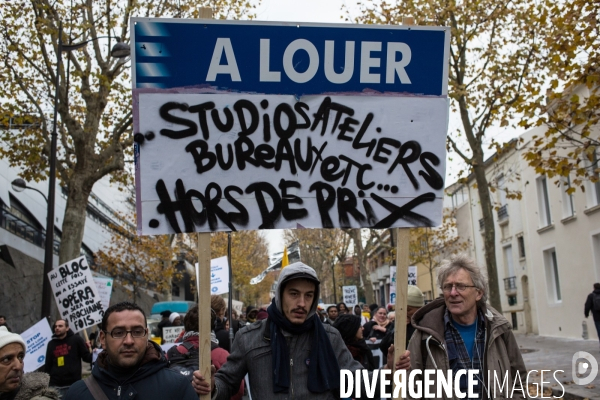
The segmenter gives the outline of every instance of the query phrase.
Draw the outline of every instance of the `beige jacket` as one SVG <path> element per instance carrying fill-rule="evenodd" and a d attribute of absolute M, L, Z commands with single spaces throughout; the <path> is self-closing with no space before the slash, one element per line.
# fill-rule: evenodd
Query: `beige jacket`
<path fill-rule="evenodd" d="M 527 389 L 526 384 L 527 372 L 518 346 L 509 323 L 501 314 L 488 305 L 483 311 L 487 321 L 486 328 L 486 343 L 484 355 L 484 383 L 487 390 L 487 398 L 496 400 L 505 399 L 524 399 L 523 392 L 527 397 Z M 440 369 L 444 371 L 450 370 L 448 357 L 445 345 L 444 326 L 444 315 L 446 308 L 444 299 L 437 299 L 418 310 L 413 316 L 411 321 L 416 330 L 411 339 L 408 348 L 411 360 L 411 369 Z M 514 380 L 520 378 L 522 385 L 517 381 L 515 390 L 511 396 Z M 435 383 L 430 390 L 434 393 L 438 392 Z M 442 391 L 442 399 L 448 399 Z M 494 378 L 494 371 L 497 377 L 496 385 Z M 519 390 L 522 386 L 524 392 Z M 507 382 L 503 383 L 506 376 Z M 457 399 L 454 393 L 453 399 Z M 488 373 L 490 378 L 488 383 Z M 496 390 L 494 394 L 494 385 Z"/>

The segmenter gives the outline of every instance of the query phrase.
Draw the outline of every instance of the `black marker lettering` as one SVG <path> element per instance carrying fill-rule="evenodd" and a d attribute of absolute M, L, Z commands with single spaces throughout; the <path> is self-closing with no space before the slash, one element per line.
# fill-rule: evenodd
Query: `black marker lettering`
<path fill-rule="evenodd" d="M 419 189 L 419 184 L 416 178 L 410 169 L 409 164 L 419 159 L 421 152 L 421 147 L 419 143 L 415 141 L 408 141 L 401 146 L 397 157 L 388 170 L 388 174 L 392 173 L 397 165 L 401 164 L 415 189 Z M 411 152 L 407 157 L 406 154 L 409 149 Z"/>
<path fill-rule="evenodd" d="M 237 164 L 240 171 L 244 170 L 246 166 L 246 162 L 254 166 L 258 166 L 259 164 L 256 159 L 252 158 L 252 154 L 254 153 L 254 144 L 248 137 L 244 136 L 240 136 L 234 143 L 235 151 L 235 155 Z M 244 151 L 244 144 L 247 147 Z"/>
<path fill-rule="evenodd" d="M 310 120 L 304 109 L 309 110 L 309 106 L 305 103 L 301 102 L 296 102 L 294 106 L 294 110 L 304 119 L 304 123 L 300 124 L 297 125 L 297 129 L 306 129 L 310 127 Z"/>
<path fill-rule="evenodd" d="M 438 190 L 443 188 L 444 182 L 442 176 L 428 163 L 431 162 L 435 166 L 440 165 L 440 159 L 434 154 L 430 152 L 423 152 L 420 157 L 420 161 L 423 167 L 427 172 L 419 171 L 419 173 L 432 188 Z"/>
<path fill-rule="evenodd" d="M 255 158 L 259 164 L 261 166 L 265 168 L 270 169 L 275 166 L 275 162 L 271 161 L 275 156 L 276 153 L 274 148 L 267 144 L 261 144 L 256 147 L 254 154 Z"/>
<path fill-rule="evenodd" d="M 195 105 L 189 108 L 189 113 L 198 113 L 199 122 L 202 132 L 204 140 L 209 140 L 209 131 L 207 122 L 206 111 L 213 109 L 215 105 L 214 102 L 206 102 L 201 104 Z"/>
<path fill-rule="evenodd" d="M 328 229 L 334 227 L 331 218 L 329 214 L 329 210 L 335 205 L 336 195 L 335 189 L 330 185 L 326 183 L 322 182 L 315 182 L 310 186 L 309 191 L 310 192 L 316 191 L 316 197 L 318 208 L 321 218 L 322 227 Z M 323 191 L 327 192 L 327 197 L 324 197 Z"/>
<path fill-rule="evenodd" d="M 162 105 L 159 110 L 159 114 L 163 120 L 172 123 L 183 125 L 188 127 L 187 129 L 176 131 L 168 129 L 161 129 L 160 134 L 173 139 L 180 139 L 195 135 L 198 131 L 198 127 L 193 121 L 172 115 L 169 112 L 176 109 L 187 112 L 188 108 L 187 104 L 173 102 L 169 102 Z"/>
<path fill-rule="evenodd" d="M 241 188 L 234 186 L 227 186 L 224 191 L 224 197 L 240 212 L 229 212 L 228 215 L 231 222 L 241 226 L 247 226 L 249 220 L 249 216 L 248 212 L 244 206 L 233 197 L 230 193 L 232 192 L 236 192 L 241 195 L 243 195 L 243 191 Z"/>
<path fill-rule="evenodd" d="M 258 110 L 254 104 L 247 100 L 243 99 L 237 101 L 234 105 L 234 110 L 236 111 L 241 128 L 240 135 L 248 136 L 255 132 L 258 126 L 259 120 L 259 114 Z M 248 125 L 245 117 L 244 110 L 247 110 L 250 114 L 250 124 Z"/>
<path fill-rule="evenodd" d="M 248 186 L 245 191 L 248 195 L 255 192 L 255 196 L 262 218 L 262 223 L 257 229 L 275 229 L 275 224 L 279 219 L 281 212 L 281 199 L 277 190 L 277 189 L 267 182 L 257 182 Z M 268 194 L 271 198 L 273 202 L 273 209 L 269 211 L 263 192 Z"/>
<path fill-rule="evenodd" d="M 361 225 L 365 222 L 366 219 L 364 215 L 356 208 L 357 204 L 357 200 L 355 195 L 350 189 L 338 187 L 337 192 L 337 197 L 338 215 L 341 228 L 352 228 L 348 216 L 348 214 L 352 215 L 357 222 Z"/>
<path fill-rule="evenodd" d="M 197 173 L 201 174 L 208 171 L 214 167 L 216 163 L 216 155 L 208 150 L 208 145 L 206 141 L 200 139 L 190 142 L 185 148 L 186 151 L 192 154 L 196 168 Z"/>
<path fill-rule="evenodd" d="M 275 164 L 275 170 L 278 171 L 281 169 L 282 162 L 285 158 L 289 163 L 291 173 L 295 175 L 296 171 L 295 161 L 293 151 L 290 144 L 288 140 L 283 138 L 279 140 L 277 148 Z"/>
<path fill-rule="evenodd" d="M 290 203 L 299 204 L 303 204 L 303 200 L 299 197 L 288 193 L 286 189 L 293 187 L 300 188 L 301 186 L 299 182 L 293 181 L 287 181 L 282 178 L 279 184 L 279 188 L 281 192 L 282 202 L 282 214 L 285 219 L 289 221 L 291 220 L 302 219 L 308 215 L 308 211 L 304 208 L 292 209 L 289 207 Z"/>
<path fill-rule="evenodd" d="M 227 151 L 228 155 L 227 162 L 224 161 L 223 148 L 222 144 L 218 143 L 215 147 L 216 156 L 219 166 L 222 170 L 229 170 L 233 164 L 234 158 L 233 148 L 231 144 L 227 142 Z"/>
<path fill-rule="evenodd" d="M 276 134 L 282 139 L 288 140 L 292 137 L 296 130 L 296 116 L 290 105 L 286 103 L 282 103 L 276 107 L 273 119 L 273 126 Z M 283 129 L 281 122 L 282 113 L 286 115 L 288 119 L 288 125 L 286 129 Z"/>
<path fill-rule="evenodd" d="M 233 114 L 230 109 L 226 107 L 226 108 L 222 109 L 226 119 L 225 123 L 222 123 L 220 119 L 218 109 L 212 109 L 211 114 L 212 120 L 215 125 L 219 131 L 224 132 L 229 132 L 233 127 L 234 123 L 234 119 Z"/>
<path fill-rule="evenodd" d="M 385 145 L 390 145 L 396 148 L 401 148 L 401 142 L 397 140 L 389 138 L 384 137 L 379 139 L 375 152 L 373 156 L 373 160 L 384 164 L 388 162 L 388 158 L 380 155 L 382 153 L 388 155 L 392 155 L 392 150 L 385 148 Z"/>
<path fill-rule="evenodd" d="M 368 158 L 374 148 L 376 143 L 376 139 L 372 139 L 371 141 L 367 142 L 361 143 L 362 138 L 366 132 L 368 128 L 374 117 L 373 113 L 368 113 L 365 119 L 352 144 L 353 148 L 358 150 L 367 147 L 368 149 L 366 155 Z"/>
<path fill-rule="evenodd" d="M 340 178 L 344 175 L 345 170 L 343 168 L 341 171 L 337 172 L 340 167 L 340 162 L 338 158 L 334 156 L 329 156 L 322 162 L 320 170 L 322 176 L 326 181 L 331 182 L 335 181 Z"/>

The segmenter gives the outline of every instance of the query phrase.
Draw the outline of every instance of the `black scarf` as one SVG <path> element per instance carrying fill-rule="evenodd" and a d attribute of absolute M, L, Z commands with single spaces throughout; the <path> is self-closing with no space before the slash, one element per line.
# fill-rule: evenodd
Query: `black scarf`
<path fill-rule="evenodd" d="M 309 391 L 319 393 L 339 388 L 340 379 L 339 375 L 340 371 L 336 356 L 332 347 L 328 336 L 322 324 L 316 314 L 306 320 L 300 325 L 292 323 L 277 309 L 274 298 L 267 310 L 270 323 L 270 330 L 272 357 L 273 379 L 274 393 L 280 392 L 287 393 L 290 385 L 290 361 L 289 350 L 282 329 L 294 335 L 301 334 L 312 331 L 312 340 L 309 361 L 308 382 L 307 387 Z"/>

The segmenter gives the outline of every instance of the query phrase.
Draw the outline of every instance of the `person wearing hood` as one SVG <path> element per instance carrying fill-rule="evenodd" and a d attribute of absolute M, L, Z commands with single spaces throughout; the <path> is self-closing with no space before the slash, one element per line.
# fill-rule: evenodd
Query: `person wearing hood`
<path fill-rule="evenodd" d="M 228 400 L 237 390 L 242 379 L 248 373 L 250 397 L 261 400 L 294 398 L 303 399 L 339 399 L 340 369 L 356 370 L 364 368 L 358 361 L 354 360 L 337 330 L 329 325 L 321 323 L 316 313 L 320 289 L 320 283 L 314 270 L 300 261 L 286 266 L 280 273 L 275 297 L 267 310 L 268 318 L 243 328 L 238 333 L 228 360 L 210 380 L 205 379 L 199 371 L 195 371 L 192 383 L 198 394 L 205 395 L 212 393 L 212 399 Z M 402 358 L 395 367 L 406 368 L 411 364 L 409 358 Z M 388 365 L 393 364 L 393 351 L 389 351 Z"/>
<path fill-rule="evenodd" d="M 464 255 L 458 255 L 443 264 L 438 271 L 438 282 L 443 294 L 443 298 L 438 298 L 416 311 L 412 318 L 412 325 L 416 328 L 408 347 L 411 361 L 411 369 L 435 369 L 446 376 L 446 371 L 451 370 L 454 378 L 461 372 L 459 384 L 461 393 L 466 393 L 469 388 L 466 371 L 479 370 L 474 376 L 475 385 L 472 389 L 477 399 L 488 398 L 488 394 L 502 393 L 501 398 L 509 397 L 505 390 L 513 390 L 513 399 L 522 399 L 528 389 L 519 387 L 527 376 L 525 365 L 511 326 L 505 317 L 486 303 L 488 291 L 487 280 L 474 260 Z M 427 389 L 431 393 L 439 393 L 436 384 L 437 379 L 431 379 L 432 385 Z M 457 388 L 453 386 L 453 394 L 457 395 Z M 487 387 L 488 383 L 493 384 L 497 387 Z M 501 381 L 504 389 L 499 386 Z"/>
<path fill-rule="evenodd" d="M 600 338 L 600 283 L 594 283 L 593 288 L 594 288 L 593 292 L 588 295 L 584 308 L 584 312 L 585 318 L 588 318 L 591 311 L 596 329 L 598 333 L 598 337 Z"/>
<path fill-rule="evenodd" d="M 363 335 L 364 328 L 361 324 L 361 319 L 359 316 L 351 314 L 341 314 L 333 324 L 333 327 L 337 329 L 342 337 L 343 340 L 354 359 L 361 363 L 364 368 L 370 371 L 374 370 L 377 367 L 371 351 L 367 345 Z"/>
<path fill-rule="evenodd" d="M 21 336 L 17 334 L 9 332 L 5 326 L 0 326 L 0 399 L 21 400 L 56 400 L 60 399 L 59 393 L 54 389 L 49 387 L 49 381 L 50 377 L 46 373 L 40 372 L 31 372 L 24 375 L 24 361 L 26 353 L 26 346 L 25 342 Z"/>
<path fill-rule="evenodd" d="M 101 323 L 100 341 L 104 350 L 99 356 L 90 376 L 73 384 L 63 399 L 68 400 L 92 400 L 101 398 L 101 392 L 109 399 L 137 399 L 152 400 L 156 399 L 197 400 L 197 396 L 186 378 L 176 371 L 168 369 L 168 361 L 159 345 L 148 339 L 147 321 L 144 312 L 138 305 L 128 302 L 121 302 L 110 307 L 106 310 Z"/>
<path fill-rule="evenodd" d="M 54 334 L 47 346 L 44 371 L 50 375 L 50 386 L 55 388 L 59 391 L 61 395 L 64 395 L 72 384 L 81 379 L 82 361 L 88 363 L 92 362 L 91 344 L 85 342 L 81 336 L 77 335 L 70 329 L 68 320 L 64 319 L 58 319 L 53 326 Z"/>
<path fill-rule="evenodd" d="M 256 307 L 252 306 L 248 306 L 246 309 L 246 318 L 247 324 L 251 324 L 255 322 L 256 322 L 257 318 L 258 310 Z"/>

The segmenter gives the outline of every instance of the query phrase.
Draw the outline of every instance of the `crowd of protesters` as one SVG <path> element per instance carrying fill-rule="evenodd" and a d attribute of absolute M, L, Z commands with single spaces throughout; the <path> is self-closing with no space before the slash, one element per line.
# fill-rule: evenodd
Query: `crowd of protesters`
<path fill-rule="evenodd" d="M 491 365 L 509 373 L 509 380 L 524 369 L 523 361 L 507 321 L 487 304 L 487 282 L 473 261 L 464 257 L 456 257 L 440 268 L 438 282 L 443 295 L 425 306 L 423 293 L 416 287 L 409 285 L 407 295 L 407 319 L 397 326 L 393 305 L 359 304 L 349 309 L 343 302 L 323 308 L 319 303 L 320 282 L 313 268 L 301 263 L 291 264 L 280 273 L 275 299 L 265 308 L 248 307 L 238 320 L 236 313 L 230 322 L 226 317 L 226 304 L 221 296 L 212 295 L 210 308 L 211 318 L 211 363 L 213 367 L 210 380 L 199 371 L 198 361 L 201 338 L 198 329 L 199 310 L 196 306 L 183 315 L 164 311 L 159 327 L 184 326 L 174 346 L 166 352 L 156 343 L 150 340 L 145 313 L 138 305 L 126 302 L 111 306 L 104 313 L 97 340 L 102 352 L 93 365 L 91 375 L 82 380 L 80 363 L 92 361 L 91 351 L 93 344 L 73 333 L 66 320 L 60 319 L 53 324 L 54 335 L 48 346 L 44 371 L 23 374 L 25 344 L 20 335 L 10 332 L 5 317 L 0 316 L 0 400 L 47 399 L 197 399 L 199 394 L 210 394 L 213 399 L 241 399 L 244 393 L 250 393 L 253 399 L 280 399 L 293 393 L 295 398 L 339 399 L 340 370 L 360 370 L 391 369 L 394 362 L 394 333 L 397 328 L 406 329 L 406 351 L 396 361 L 395 369 L 433 368 L 437 365 L 447 365 L 454 370 L 466 369 L 468 364 Z M 489 350 L 485 354 L 479 337 L 490 337 Z M 429 349 L 430 339 L 446 345 Z M 377 363 L 373 356 L 375 348 L 384 356 Z M 504 348 L 497 347 L 492 338 L 501 337 Z M 462 355 L 459 359 L 447 359 L 450 352 Z M 423 344 L 427 341 L 428 354 L 423 353 Z M 482 396 L 481 387 L 477 387 L 478 396 Z"/>

